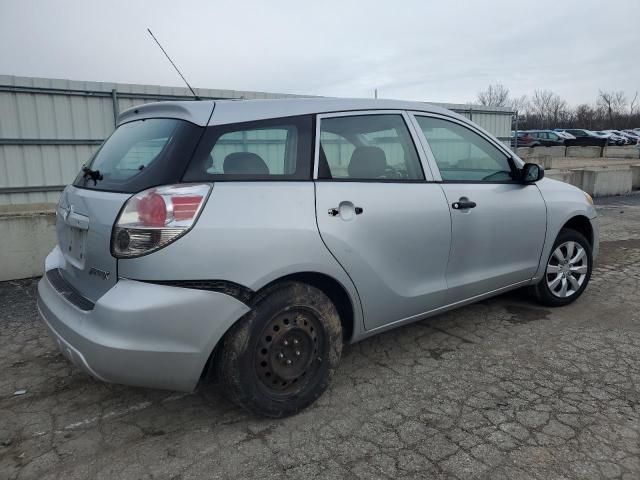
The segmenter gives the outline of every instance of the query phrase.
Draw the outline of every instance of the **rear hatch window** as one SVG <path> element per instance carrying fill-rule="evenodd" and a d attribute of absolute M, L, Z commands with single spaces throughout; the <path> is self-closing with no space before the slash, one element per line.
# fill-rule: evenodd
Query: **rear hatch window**
<path fill-rule="evenodd" d="M 159 185 L 179 182 L 204 129 L 182 120 L 157 118 L 134 121 L 120 125 L 106 141 L 86 166 L 89 170 L 80 172 L 73 185 L 66 188 L 61 197 L 57 212 L 56 227 L 58 243 L 66 261 L 60 272 L 63 278 L 83 296 L 94 302 L 117 282 L 117 260 L 111 255 L 110 248 L 112 228 L 121 209 L 132 194 Z"/>
<path fill-rule="evenodd" d="M 134 121 L 120 125 L 105 142 L 75 179 L 74 186 L 97 190 L 126 193 L 134 193 L 158 185 L 178 182 L 182 176 L 204 129 L 182 120 L 172 119 L 154 118 Z"/>

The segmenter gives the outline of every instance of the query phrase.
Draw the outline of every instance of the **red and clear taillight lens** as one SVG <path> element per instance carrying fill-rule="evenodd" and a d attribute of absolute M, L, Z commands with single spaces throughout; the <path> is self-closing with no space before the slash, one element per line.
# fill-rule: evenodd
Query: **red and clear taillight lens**
<path fill-rule="evenodd" d="M 111 252 L 117 258 L 131 258 L 141 256 L 157 250 L 171 243 L 191 229 L 195 223 L 211 191 L 211 184 L 178 184 L 151 188 L 135 195 L 128 200 L 120 214 L 114 226 L 111 240 Z"/>

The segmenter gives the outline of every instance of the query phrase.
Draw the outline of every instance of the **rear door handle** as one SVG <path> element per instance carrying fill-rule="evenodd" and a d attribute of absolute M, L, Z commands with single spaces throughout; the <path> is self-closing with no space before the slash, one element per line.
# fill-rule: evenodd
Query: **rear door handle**
<path fill-rule="evenodd" d="M 333 216 L 337 216 L 340 214 L 340 210 L 337 208 L 332 208 L 328 209 L 328 215 Z M 354 211 L 356 215 L 359 215 L 363 213 L 363 208 L 361 207 L 354 207 Z"/>
<path fill-rule="evenodd" d="M 455 202 L 452 204 L 452 208 L 458 210 L 466 209 L 475 208 L 477 204 L 475 202 L 471 201 L 457 201 L 459 202 Z"/>

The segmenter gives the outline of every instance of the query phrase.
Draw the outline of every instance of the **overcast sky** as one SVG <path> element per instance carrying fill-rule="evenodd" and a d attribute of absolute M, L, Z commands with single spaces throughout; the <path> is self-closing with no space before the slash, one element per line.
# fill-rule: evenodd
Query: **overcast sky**
<path fill-rule="evenodd" d="M 554 91 L 573 104 L 594 101 L 599 90 L 623 90 L 631 97 L 640 87 L 640 0 L 596 1 L 504 1 L 500 0 L 466 1 L 391 0 L 362 2 L 342 1 L 194 1 L 182 0 L 128 1 L 0 0 L 0 74 L 179 86 L 182 82 L 145 31 L 150 27 L 193 86 L 337 96 L 370 97 L 378 87 L 379 97 L 462 103 L 474 100 L 478 91 L 493 83 L 503 83 L 516 97 L 545 87 Z"/>

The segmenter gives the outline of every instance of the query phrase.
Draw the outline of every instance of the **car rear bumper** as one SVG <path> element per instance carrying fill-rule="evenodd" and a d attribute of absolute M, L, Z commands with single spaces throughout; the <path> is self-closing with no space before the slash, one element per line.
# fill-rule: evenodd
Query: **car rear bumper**
<path fill-rule="evenodd" d="M 38 284 L 38 311 L 63 354 L 76 365 L 94 377 L 104 381 L 146 387 L 190 391 L 195 388 L 208 359 L 218 341 L 232 324 L 250 309 L 246 305 L 232 297 L 221 293 L 159 285 L 125 279 L 121 279 L 87 311 L 76 307 L 56 289 L 45 274 Z"/>

